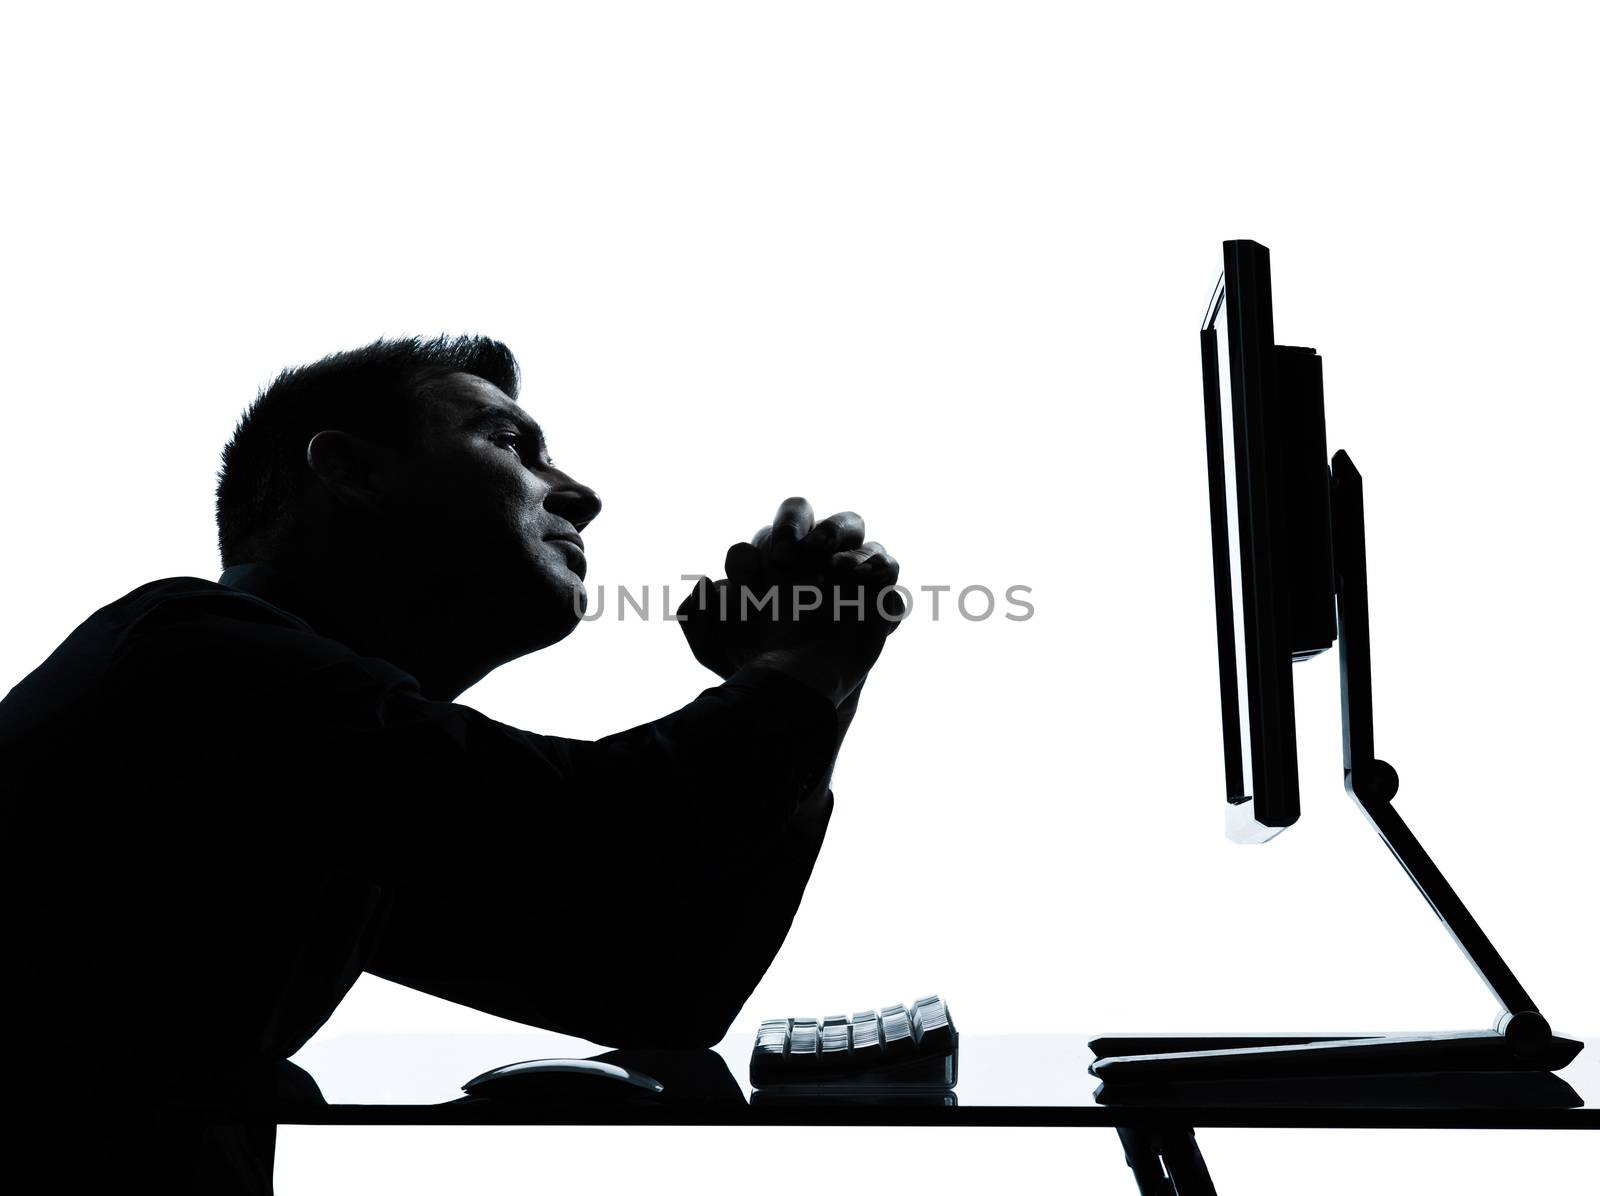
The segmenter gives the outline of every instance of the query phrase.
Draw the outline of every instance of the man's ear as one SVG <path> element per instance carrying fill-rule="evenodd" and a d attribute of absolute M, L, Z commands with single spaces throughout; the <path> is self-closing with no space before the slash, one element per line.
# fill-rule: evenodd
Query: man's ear
<path fill-rule="evenodd" d="M 385 461 L 382 451 L 378 446 L 342 431 L 325 430 L 315 434 L 307 444 L 306 463 L 315 477 L 334 497 L 366 508 L 376 505 L 380 497 Z"/>

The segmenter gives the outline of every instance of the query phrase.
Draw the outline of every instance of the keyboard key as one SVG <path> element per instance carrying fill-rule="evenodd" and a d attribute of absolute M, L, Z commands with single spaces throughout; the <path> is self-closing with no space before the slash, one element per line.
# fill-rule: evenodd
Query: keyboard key
<path fill-rule="evenodd" d="M 881 1036 L 879 1023 L 875 1014 L 867 1015 L 867 1020 L 853 1020 L 850 1026 L 852 1049 L 858 1053 L 870 1050 L 875 1051 L 881 1044 Z"/>
<path fill-rule="evenodd" d="M 820 1040 L 820 1023 L 813 1019 L 794 1019 L 790 1033 L 790 1057 L 814 1058 L 818 1051 Z"/>
<path fill-rule="evenodd" d="M 788 1019 L 764 1021 L 758 1032 L 755 1050 L 757 1054 L 782 1056 L 787 1045 L 789 1023 Z"/>
<path fill-rule="evenodd" d="M 824 1055 L 837 1054 L 847 1052 L 849 1047 L 849 1028 L 842 1018 L 835 1023 L 824 1022 L 821 1031 L 821 1050 Z"/>
<path fill-rule="evenodd" d="M 909 1015 L 902 1004 L 884 1008 L 882 1015 L 884 1049 L 892 1051 L 913 1046 L 911 1022 Z"/>
<path fill-rule="evenodd" d="M 926 1050 L 944 1050 L 953 1042 L 953 1031 L 949 1020 L 948 1011 L 941 999 L 935 997 L 916 1003 L 913 1008 L 912 1019 L 913 1034 L 918 1046 Z"/>

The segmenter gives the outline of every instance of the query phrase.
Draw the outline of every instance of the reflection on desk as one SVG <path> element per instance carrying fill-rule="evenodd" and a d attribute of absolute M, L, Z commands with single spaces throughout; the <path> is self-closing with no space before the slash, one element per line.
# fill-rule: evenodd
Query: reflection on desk
<path fill-rule="evenodd" d="M 1344 1076 L 1275 1080 L 1217 1081 L 1204 1083 L 1101 1086 L 1095 1097 L 1100 1104 L 1127 1107 L 1166 1107 L 1257 1108 L 1282 1106 L 1411 1110 L 1441 1109 L 1494 1110 L 1563 1110 L 1580 1108 L 1585 1103 L 1572 1086 L 1553 1072 L 1455 1072 L 1404 1076 Z"/>
<path fill-rule="evenodd" d="M 989 1035 L 963 1033 L 961 1075 L 951 1103 L 928 1102 L 926 1092 L 880 1094 L 870 1103 L 853 1094 L 751 1099 L 747 1065 L 754 1035 L 731 1035 L 712 1052 L 605 1052 L 575 1039 L 529 1029 L 525 1034 L 449 1036 L 349 1035 L 311 1042 L 294 1060 L 315 1078 L 329 1104 L 285 1107 L 278 1118 L 282 1123 L 442 1123 L 875 1124 L 1131 1126 L 1179 1121 L 1196 1126 L 1523 1128 L 1600 1128 L 1600 1052 L 1587 1052 L 1557 1076 L 1434 1076 L 1375 1083 L 1349 1079 L 1269 1087 L 1270 1081 L 1106 1093 L 1086 1069 L 1093 1058 L 1086 1035 Z M 597 1058 L 635 1067 L 696 1098 L 663 1101 L 659 1107 L 608 1109 L 557 1108 L 462 1098 L 461 1085 L 472 1077 L 507 1063 L 543 1057 Z"/>

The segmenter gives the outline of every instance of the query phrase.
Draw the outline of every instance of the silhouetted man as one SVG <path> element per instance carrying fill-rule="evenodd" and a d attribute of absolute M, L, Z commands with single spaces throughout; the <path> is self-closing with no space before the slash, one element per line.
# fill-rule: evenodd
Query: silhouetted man
<path fill-rule="evenodd" d="M 80 1119 L 79 1152 L 54 1156 L 62 1188 L 109 1172 L 127 1186 L 270 1187 L 271 1129 L 215 1128 L 216 1110 L 268 1108 L 294 1073 L 280 1065 L 322 1025 L 362 970 L 490 1012 L 614 1046 L 708 1046 L 720 1040 L 786 936 L 831 811 L 830 770 L 865 676 L 894 624 L 873 610 L 898 568 L 849 512 L 815 524 L 804 500 L 787 500 L 771 527 L 728 553 L 729 581 L 705 584 L 679 612 L 694 655 L 725 679 L 674 714 L 593 742 L 538 735 L 499 723 L 453 700 L 499 665 L 559 641 L 579 623 L 586 565 L 581 533 L 601 510 L 596 494 L 551 463 L 540 428 L 517 403 L 517 364 L 497 341 L 384 341 L 283 373 L 246 412 L 224 453 L 216 500 L 224 571 L 219 583 L 183 576 L 147 583 L 92 615 L 0 704 L 0 745 L 10 789 L 15 921 L 11 964 L 24 983 L 32 1083 Z M 766 586 L 866 587 L 865 619 L 798 616 L 796 602 L 746 618 L 711 598 Z"/>

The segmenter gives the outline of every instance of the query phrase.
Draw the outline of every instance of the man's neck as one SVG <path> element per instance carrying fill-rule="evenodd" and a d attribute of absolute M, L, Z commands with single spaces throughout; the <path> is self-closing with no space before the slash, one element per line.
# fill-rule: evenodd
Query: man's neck
<path fill-rule="evenodd" d="M 252 594 L 307 622 L 319 635 L 334 639 L 360 654 L 379 657 L 413 675 L 427 698 L 451 702 L 495 667 L 477 665 L 468 646 L 427 631 L 453 625 L 448 612 L 417 603 L 398 600 L 403 587 L 370 581 L 335 571 L 269 562 L 256 562 L 229 567 L 219 580 L 226 585 Z"/>

